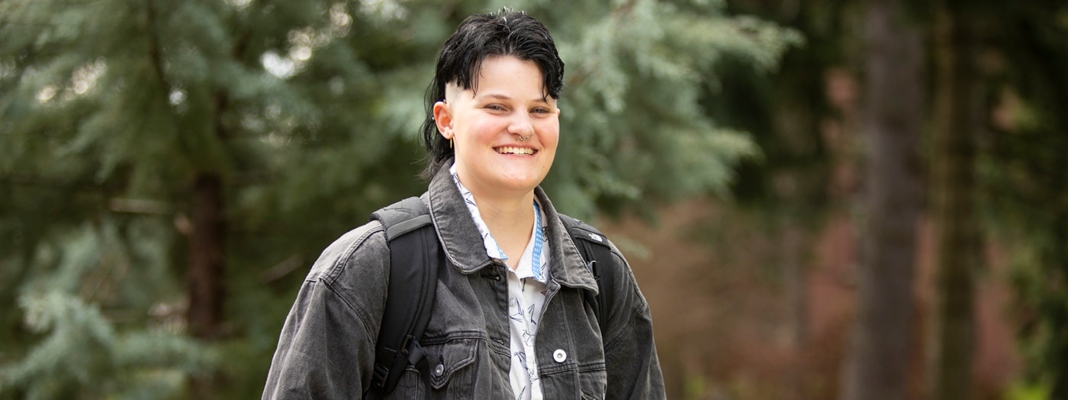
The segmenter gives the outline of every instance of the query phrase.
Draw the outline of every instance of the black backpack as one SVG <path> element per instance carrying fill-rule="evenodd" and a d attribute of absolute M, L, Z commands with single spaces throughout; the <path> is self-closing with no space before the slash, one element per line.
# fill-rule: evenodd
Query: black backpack
<path fill-rule="evenodd" d="M 379 399 L 393 390 L 407 366 L 412 364 L 419 370 L 430 391 L 428 362 L 419 341 L 429 320 L 436 291 L 437 273 L 446 266 L 444 251 L 440 246 L 427 206 L 417 197 L 410 197 L 374 212 L 371 218 L 383 224 L 390 253 L 390 276 L 387 299 L 375 351 L 375 361 L 372 382 L 367 395 L 368 399 Z M 577 219 L 561 215 L 562 221 L 596 279 L 599 289 L 599 295 L 590 294 L 585 298 L 595 311 L 602 332 L 606 332 L 605 304 L 613 304 L 613 269 L 618 268 L 605 236 L 596 229 Z"/>

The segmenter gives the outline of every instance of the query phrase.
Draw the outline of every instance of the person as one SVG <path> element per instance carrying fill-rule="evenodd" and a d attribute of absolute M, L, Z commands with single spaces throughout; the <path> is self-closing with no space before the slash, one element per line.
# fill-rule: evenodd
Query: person
<path fill-rule="evenodd" d="M 560 137 L 558 100 L 563 86 L 564 65 L 546 27 L 526 13 L 505 10 L 468 17 L 444 43 L 427 96 L 427 117 L 422 131 L 430 159 L 425 173 L 433 176 L 421 200 L 426 203 L 448 264 L 439 275 L 432 313 L 421 342 L 432 372 L 423 377 L 416 368 L 407 369 L 389 398 L 582 399 L 664 399 L 663 380 L 653 339 L 650 311 L 623 256 L 613 245 L 611 253 L 618 265 L 612 287 L 600 288 L 545 192 L 539 186 L 552 165 Z M 373 375 L 374 349 L 387 295 L 390 255 L 381 222 L 373 221 L 346 234 L 328 247 L 314 264 L 285 323 L 264 390 L 263 399 L 319 398 L 348 399 L 365 397 Z M 613 289 L 613 304 L 605 305 L 606 327 L 603 332 L 583 292 Z"/>

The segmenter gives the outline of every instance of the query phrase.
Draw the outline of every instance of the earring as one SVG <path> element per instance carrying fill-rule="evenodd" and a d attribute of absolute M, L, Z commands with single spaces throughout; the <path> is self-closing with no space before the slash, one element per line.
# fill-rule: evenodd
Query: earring
<path fill-rule="evenodd" d="M 453 147 L 453 139 L 449 139 L 450 149 L 454 148 Z"/>

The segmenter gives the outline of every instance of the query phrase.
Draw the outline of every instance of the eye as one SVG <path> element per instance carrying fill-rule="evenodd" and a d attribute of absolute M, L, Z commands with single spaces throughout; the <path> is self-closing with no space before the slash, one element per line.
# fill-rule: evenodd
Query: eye
<path fill-rule="evenodd" d="M 552 112 L 553 111 L 548 108 L 543 107 L 539 107 L 532 110 L 532 112 L 536 114 L 551 114 Z"/>
<path fill-rule="evenodd" d="M 490 104 L 485 107 L 485 108 L 493 111 L 506 111 L 505 107 L 499 104 Z"/>

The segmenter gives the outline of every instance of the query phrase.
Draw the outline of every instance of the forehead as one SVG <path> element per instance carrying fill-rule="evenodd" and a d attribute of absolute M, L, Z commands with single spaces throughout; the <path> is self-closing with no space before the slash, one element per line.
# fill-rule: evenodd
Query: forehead
<path fill-rule="evenodd" d="M 469 97 L 479 97 L 484 94 L 498 97 L 516 95 L 528 97 L 527 92 L 536 93 L 537 99 L 548 101 L 550 97 L 544 83 L 544 75 L 540 68 L 535 62 L 528 60 L 523 60 L 513 56 L 489 56 L 477 64 L 478 71 L 472 75 L 471 88 L 464 88 L 456 79 L 446 84 L 446 97 L 454 97 L 465 91 L 470 92 Z"/>

